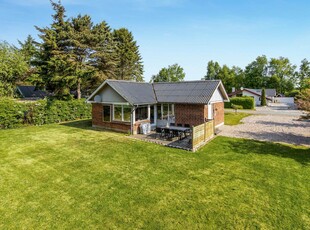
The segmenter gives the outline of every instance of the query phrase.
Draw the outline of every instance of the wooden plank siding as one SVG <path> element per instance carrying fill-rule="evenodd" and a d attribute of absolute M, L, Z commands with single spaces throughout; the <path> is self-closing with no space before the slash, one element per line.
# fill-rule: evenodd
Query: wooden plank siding
<path fill-rule="evenodd" d="M 209 121 L 197 126 L 193 126 L 192 129 L 192 150 L 195 151 L 209 141 L 214 136 L 215 130 L 214 125 L 215 127 L 214 120 L 210 120 L 212 121 Z"/>

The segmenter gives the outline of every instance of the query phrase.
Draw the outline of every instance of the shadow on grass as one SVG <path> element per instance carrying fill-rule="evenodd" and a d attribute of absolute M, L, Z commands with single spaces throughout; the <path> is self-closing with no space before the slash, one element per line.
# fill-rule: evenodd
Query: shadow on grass
<path fill-rule="evenodd" d="M 298 120 L 294 119 L 295 123 L 288 123 L 273 121 L 257 121 L 257 123 L 270 126 L 276 126 L 293 127 L 310 128 L 310 122 L 306 120 L 302 121 L 304 120 Z"/>
<path fill-rule="evenodd" d="M 86 119 L 88 120 L 82 120 L 74 121 L 63 123 L 60 124 L 60 125 L 74 128 L 86 130 L 101 131 L 115 133 L 119 133 L 124 134 L 124 133 L 112 130 L 102 128 L 98 128 L 92 127 L 92 120 L 90 119 Z"/>
<path fill-rule="evenodd" d="M 292 146 L 276 143 L 252 140 L 241 139 L 235 140 L 237 139 L 227 139 L 225 141 L 232 150 L 237 153 L 244 154 L 255 153 L 253 154 L 271 155 L 279 157 L 288 158 L 292 159 L 299 163 L 303 165 L 310 166 L 310 148 L 305 147 L 297 148 Z"/>
<path fill-rule="evenodd" d="M 293 133 L 289 133 L 269 132 L 260 132 L 242 131 L 239 133 L 246 135 L 246 136 L 250 136 L 254 139 L 262 140 L 266 141 L 281 142 L 298 145 L 310 145 L 310 138 L 306 136 L 301 135 L 297 135 Z"/>
<path fill-rule="evenodd" d="M 76 128 L 88 130 L 96 130 L 96 129 L 92 127 L 92 123 L 91 119 L 87 119 L 89 120 L 82 120 L 74 121 L 70 122 L 62 123 L 59 125 L 66 126 Z"/>

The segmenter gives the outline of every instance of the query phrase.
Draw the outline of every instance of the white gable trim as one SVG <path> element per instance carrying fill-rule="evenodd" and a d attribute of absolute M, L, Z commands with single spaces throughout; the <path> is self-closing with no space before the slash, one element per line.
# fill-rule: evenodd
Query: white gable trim
<path fill-rule="evenodd" d="M 127 101 L 128 104 L 131 104 L 127 98 L 122 95 L 113 87 L 109 84 L 108 80 L 105 80 L 87 99 L 86 102 L 89 103 L 93 103 L 95 102 L 91 101 L 91 97 L 92 98 L 107 84 L 110 87 L 121 97 L 126 101 Z M 110 103 L 111 105 L 111 102 Z"/>
<path fill-rule="evenodd" d="M 216 102 L 211 100 L 214 98 L 215 98 L 215 93 L 219 90 L 222 95 L 221 95 L 223 99 L 222 101 L 226 102 L 229 101 L 229 98 L 224 87 L 222 83 L 222 81 L 220 81 L 218 85 L 214 91 L 209 101 L 209 103 L 211 103 Z M 220 101 L 215 101 L 218 102 Z"/>
<path fill-rule="evenodd" d="M 105 80 L 91 95 L 87 98 L 86 102 L 89 103 L 91 102 L 90 99 L 95 96 L 100 89 L 106 84 L 107 84 L 107 80 Z"/>

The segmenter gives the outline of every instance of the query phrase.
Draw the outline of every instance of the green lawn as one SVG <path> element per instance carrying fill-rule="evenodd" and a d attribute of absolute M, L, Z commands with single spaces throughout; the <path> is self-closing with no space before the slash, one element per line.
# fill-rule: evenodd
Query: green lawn
<path fill-rule="evenodd" d="M 131 139 L 122 134 L 91 130 L 87 120 L 66 125 L 50 125 L 0 131 L 0 229 L 130 229 L 134 228 L 157 229 L 310 229 L 310 150 L 306 148 L 248 140 L 218 137 L 195 153 L 179 150 Z"/>
<path fill-rule="evenodd" d="M 241 120 L 246 117 L 249 116 L 253 115 L 252 114 L 242 113 L 226 112 L 225 114 L 224 121 L 225 125 L 237 125 L 242 123 Z"/>

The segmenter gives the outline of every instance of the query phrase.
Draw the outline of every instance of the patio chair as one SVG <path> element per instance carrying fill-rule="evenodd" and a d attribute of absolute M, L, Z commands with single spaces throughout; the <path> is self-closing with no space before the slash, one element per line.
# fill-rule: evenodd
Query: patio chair
<path fill-rule="evenodd" d="M 164 136 L 164 130 L 161 128 L 157 127 L 156 130 L 156 138 L 157 138 L 159 134 L 159 138 L 163 138 Z"/>
<path fill-rule="evenodd" d="M 181 140 L 183 135 L 182 134 L 184 133 L 176 130 L 172 130 L 174 131 L 171 133 L 173 133 L 173 137 L 178 137 L 178 140 Z"/>
<path fill-rule="evenodd" d="M 167 128 L 164 128 L 164 135 L 165 139 L 170 139 L 174 136 L 173 135 L 172 131 Z"/>
<path fill-rule="evenodd" d="M 191 135 L 192 131 L 190 128 L 190 125 L 188 124 L 184 124 L 184 128 L 185 127 L 190 129 L 186 131 L 185 134 L 186 137 Z"/>

